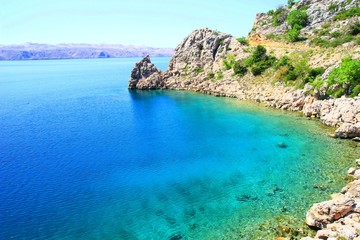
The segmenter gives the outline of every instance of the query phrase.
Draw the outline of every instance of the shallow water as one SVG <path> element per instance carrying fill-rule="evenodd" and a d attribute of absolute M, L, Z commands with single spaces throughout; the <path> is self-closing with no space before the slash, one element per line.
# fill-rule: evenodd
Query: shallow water
<path fill-rule="evenodd" d="M 137 59 L 95 59 L 89 60 L 30 61 L 0 62 L 0 213 L 0 239 L 181 239 L 271 239 L 276 235 L 287 234 L 302 227 L 306 211 L 314 202 L 325 200 L 330 193 L 339 191 L 346 182 L 346 171 L 360 152 L 352 142 L 332 139 L 326 136 L 332 130 L 323 126 L 317 121 L 309 121 L 298 114 L 269 109 L 256 104 L 229 99 L 176 91 L 127 91 L 127 81 L 131 70 Z M 154 62 L 164 70 L 167 66 L 168 58 L 154 58 Z M 281 229 L 285 224 L 290 230 L 284 233 Z"/>

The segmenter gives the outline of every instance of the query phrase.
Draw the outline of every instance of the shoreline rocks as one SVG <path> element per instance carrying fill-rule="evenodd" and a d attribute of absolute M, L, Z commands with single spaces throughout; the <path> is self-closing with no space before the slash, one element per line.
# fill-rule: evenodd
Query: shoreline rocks
<path fill-rule="evenodd" d="M 194 31 L 180 43 L 169 63 L 169 70 L 162 72 L 151 63 L 149 55 L 135 65 L 129 81 L 129 89 L 140 89 L 144 90 L 157 89 L 184 90 L 207 94 L 222 97 L 228 97 L 251 100 L 256 102 L 263 103 L 267 106 L 285 110 L 302 112 L 306 117 L 317 118 L 326 125 L 338 128 L 334 134 L 335 137 L 342 138 L 353 138 L 360 137 L 360 97 L 350 98 L 343 97 L 338 99 L 319 100 L 308 94 L 312 89 L 311 85 L 306 85 L 304 89 L 295 89 L 279 83 L 273 85 L 271 80 L 254 78 L 250 73 L 241 78 L 233 75 L 232 69 L 224 70 L 224 61 L 235 61 L 243 59 L 249 56 L 245 46 L 235 39 L 233 36 L 208 29 L 200 29 Z"/>
<path fill-rule="evenodd" d="M 314 238 L 308 237 L 302 239 L 302 240 L 321 239 L 339 239 L 360 240 L 360 169 L 354 168 L 349 168 L 348 174 L 354 177 L 356 179 L 349 183 L 342 189 L 340 193 L 332 195 L 332 200 L 314 204 L 307 213 L 306 218 L 306 222 L 309 226 L 319 228 Z M 360 162 L 360 158 L 355 161 L 358 165 Z"/>

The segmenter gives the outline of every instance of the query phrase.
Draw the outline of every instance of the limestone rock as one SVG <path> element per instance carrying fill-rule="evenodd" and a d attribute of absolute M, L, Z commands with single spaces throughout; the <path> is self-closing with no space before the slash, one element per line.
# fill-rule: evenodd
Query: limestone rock
<path fill-rule="evenodd" d="M 154 64 L 152 64 L 149 55 L 146 55 L 140 62 L 136 63 L 134 68 L 131 73 L 131 77 L 129 81 L 128 88 L 131 89 L 155 89 L 160 88 L 164 85 L 162 79 L 161 75 L 161 71 L 156 68 Z"/>
<path fill-rule="evenodd" d="M 337 239 L 340 237 L 344 237 L 346 239 L 354 239 L 359 236 L 360 224 L 360 214 L 356 213 L 352 213 L 350 214 L 349 214 L 345 217 L 338 220 L 333 223 L 328 224 L 326 228 L 318 231 L 315 237 L 315 239 L 328 239 L 332 238 Z"/>
<path fill-rule="evenodd" d="M 349 168 L 350 169 L 346 172 L 350 175 L 354 175 L 354 173 L 355 173 L 357 169 L 353 167 Z"/>
<path fill-rule="evenodd" d="M 351 182 L 344 187 L 341 191 L 341 193 L 345 195 L 346 198 L 353 198 L 360 197 L 360 180 L 356 180 L 352 182 Z"/>
<path fill-rule="evenodd" d="M 359 137 L 360 135 L 360 122 L 355 123 L 357 124 L 346 123 L 342 124 L 336 131 L 335 133 L 336 137 L 343 138 L 352 138 Z"/>
<path fill-rule="evenodd" d="M 351 199 L 345 198 L 338 198 L 340 199 L 335 199 L 320 203 L 315 204 L 311 207 L 306 216 L 306 223 L 310 226 L 321 228 L 326 227 L 326 225 L 335 221 L 343 217 L 348 213 L 353 210 L 355 205 L 355 201 Z"/>
<path fill-rule="evenodd" d="M 169 71 L 183 73 L 192 73 L 196 69 L 202 69 L 207 72 L 212 71 L 217 72 L 222 66 L 222 59 L 226 57 L 229 54 L 234 54 L 239 58 L 243 55 L 249 55 L 244 52 L 242 46 L 233 36 L 206 28 L 204 29 L 199 29 L 194 31 L 183 40 L 176 48 L 173 56 L 169 64 Z"/>

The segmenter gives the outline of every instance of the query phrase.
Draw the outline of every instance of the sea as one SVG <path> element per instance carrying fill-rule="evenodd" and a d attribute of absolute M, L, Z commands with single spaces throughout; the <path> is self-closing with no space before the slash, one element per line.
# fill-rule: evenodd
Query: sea
<path fill-rule="evenodd" d="M 15 61 L 0 61 L 0 239 L 122 239 L 126 240 L 235 239 L 273 239 L 277 236 L 294 236 L 294 239 L 312 232 L 304 223 L 306 212 L 313 203 L 329 199 L 329 195 L 339 191 L 349 180 L 345 172 L 359 155 L 359 148 L 355 142 L 329 138 L 334 129 L 326 127 L 316 120 L 309 120 L 300 114 L 267 108 L 261 104 L 182 91 L 131 91 L 126 88 L 130 73 L 139 58 Z M 167 68 L 169 58 L 152 58 L 153 62 L 163 71 Z"/>

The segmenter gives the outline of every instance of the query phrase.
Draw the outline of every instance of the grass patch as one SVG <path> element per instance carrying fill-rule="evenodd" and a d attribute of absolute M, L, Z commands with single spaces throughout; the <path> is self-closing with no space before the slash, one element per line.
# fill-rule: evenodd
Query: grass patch
<path fill-rule="evenodd" d="M 200 67 L 196 67 L 194 70 L 194 72 L 199 73 L 200 73 L 204 72 L 204 68 Z"/>
<path fill-rule="evenodd" d="M 347 10 L 344 10 L 336 14 L 334 18 L 335 21 L 340 20 L 345 20 L 351 18 L 351 17 L 360 16 L 360 10 L 358 6 L 351 8 Z"/>

